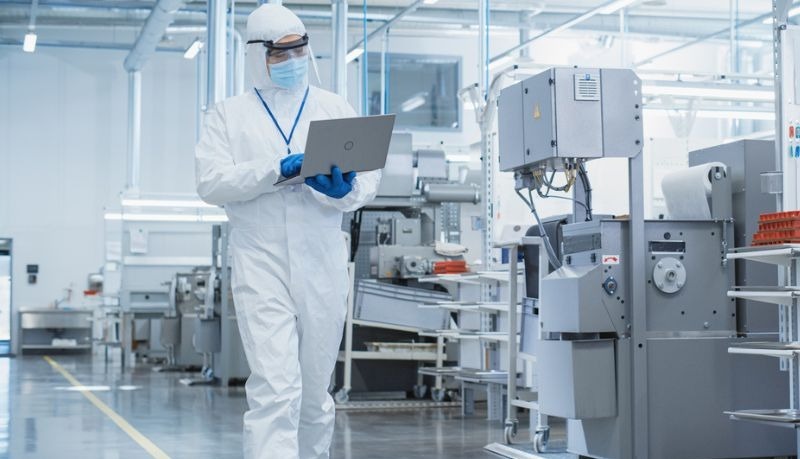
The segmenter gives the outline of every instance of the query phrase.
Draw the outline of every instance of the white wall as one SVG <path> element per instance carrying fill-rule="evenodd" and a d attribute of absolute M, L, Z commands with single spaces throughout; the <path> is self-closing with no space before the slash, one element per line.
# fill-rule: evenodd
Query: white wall
<path fill-rule="evenodd" d="M 25 54 L 17 47 L 2 46 L 0 50 L 0 207 L 0 236 L 14 238 L 14 307 L 42 307 L 60 297 L 69 285 L 78 293 L 85 289 L 87 274 L 98 270 L 103 261 L 103 207 L 117 205 L 125 183 L 127 100 L 127 76 L 122 66 L 125 53 L 121 51 L 89 50 L 39 47 L 34 54 Z M 143 71 L 142 187 L 144 191 L 188 193 L 193 191 L 193 148 L 195 137 L 195 65 L 176 54 L 157 54 Z M 25 274 L 25 264 L 38 264 L 40 268 L 39 283 L 28 286 Z M 74 299 L 78 304 L 82 300 L 78 294 Z"/>

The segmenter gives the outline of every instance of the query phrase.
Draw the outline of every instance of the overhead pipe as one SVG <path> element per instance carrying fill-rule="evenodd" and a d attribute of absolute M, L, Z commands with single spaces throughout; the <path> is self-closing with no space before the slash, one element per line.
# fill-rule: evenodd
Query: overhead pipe
<path fill-rule="evenodd" d="M 147 60 L 155 51 L 162 38 L 167 27 L 172 22 L 174 13 L 185 3 L 181 0 L 159 0 L 157 4 L 153 7 L 139 35 L 123 64 L 128 73 L 128 124 L 127 173 L 127 190 L 137 195 L 140 188 L 141 149 L 141 91 L 141 71 Z"/>
<path fill-rule="evenodd" d="M 234 77 L 236 53 L 235 49 L 236 41 L 234 34 L 236 30 L 235 25 L 235 20 L 236 0 L 230 0 L 227 18 L 228 23 L 227 26 L 227 57 L 226 70 L 227 68 L 226 81 L 227 85 L 226 94 L 229 97 L 234 95 L 235 78 Z"/>
<path fill-rule="evenodd" d="M 367 18 L 368 10 L 367 1 L 364 0 L 362 7 L 363 16 L 362 29 L 362 35 L 363 37 L 361 43 L 363 47 L 361 51 L 363 54 L 363 58 L 360 63 L 361 73 L 361 116 L 369 116 L 369 81 L 368 66 L 369 62 L 367 54 L 368 33 L 367 30 Z M 351 60 L 348 56 L 345 61 Z"/>
<path fill-rule="evenodd" d="M 159 0 L 152 9 L 132 49 L 125 59 L 124 64 L 125 69 L 130 72 L 141 70 L 149 57 L 155 51 L 163 36 L 167 27 L 172 23 L 174 14 L 186 3 L 182 0 Z"/>
<path fill-rule="evenodd" d="M 518 34 L 518 39 L 520 44 L 527 42 L 531 37 L 530 30 L 529 26 L 524 28 L 520 28 Z M 524 12 L 520 13 L 520 23 L 530 24 L 535 14 L 531 12 Z M 519 57 L 525 59 L 530 58 L 530 49 L 526 47 L 519 50 Z"/>
<path fill-rule="evenodd" d="M 207 23 L 207 70 L 206 105 L 206 110 L 225 98 L 226 92 L 226 0 L 208 0 Z"/>
<path fill-rule="evenodd" d="M 128 126 L 127 149 L 127 190 L 135 195 L 138 194 L 140 183 L 141 147 L 141 72 L 137 70 L 128 72 Z"/>
<path fill-rule="evenodd" d="M 610 0 L 575 17 L 553 28 L 547 30 L 515 46 L 510 49 L 491 58 L 490 63 L 496 62 L 521 50 L 530 46 L 535 42 L 541 39 L 556 33 L 561 32 L 586 21 L 619 3 L 619 0 Z"/>
<path fill-rule="evenodd" d="M 348 54 L 363 46 L 373 38 L 381 35 L 395 24 L 403 19 L 403 18 L 417 10 L 424 2 L 424 0 L 415 0 L 415 1 L 377 28 L 371 32 L 364 38 L 363 38 L 348 50 Z"/>
<path fill-rule="evenodd" d="M 139 3 L 114 3 L 112 7 L 102 2 L 49 2 L 39 5 L 38 25 L 51 25 L 54 15 L 72 24 L 76 18 L 84 19 L 82 25 L 91 25 L 90 20 L 104 21 L 98 25 L 109 26 L 125 26 L 119 20 L 144 20 L 150 11 Z M 649 36 L 686 38 L 696 36 L 697 30 L 711 30 L 724 26 L 727 32 L 728 19 L 710 18 L 632 15 L 629 19 L 629 29 L 631 36 L 638 34 Z M 404 24 L 428 28 L 430 24 L 460 26 L 474 25 L 478 22 L 477 10 L 424 8 L 413 12 L 403 19 Z M 569 13 L 548 11 L 538 14 L 536 24 L 521 22 L 519 12 L 492 11 L 492 28 L 529 29 L 540 29 L 556 25 L 570 18 Z M 594 32 L 617 33 L 619 21 L 612 14 L 594 17 L 571 28 Z M 321 6 L 295 5 L 292 10 L 308 23 L 313 20 L 330 21 L 332 17 L 330 9 L 320 9 Z M 205 8 L 188 5 L 174 14 L 175 20 L 190 24 L 205 23 Z M 24 28 L 29 18 L 29 2 L 10 0 L 0 4 L 0 12 L 12 9 L 24 22 L 19 25 Z M 369 9 L 368 21 L 384 23 L 396 15 L 396 9 L 377 6 Z M 763 36 L 739 34 L 740 41 L 760 41 L 771 42 L 771 35 L 765 28 Z M 252 9 L 240 7 L 236 12 L 236 21 L 242 23 Z M 348 15 L 348 21 L 363 21 L 361 14 Z M 100 12 L 112 13 L 100 17 L 96 15 Z M 9 25 L 7 20 L 2 26 Z"/>
<path fill-rule="evenodd" d="M 332 18 L 332 42 L 333 46 L 332 53 L 332 88 L 335 93 L 346 99 L 347 97 L 347 64 L 346 60 L 347 52 L 348 5 L 346 0 L 331 0 Z"/>
<path fill-rule="evenodd" d="M 130 45 L 101 43 L 78 42 L 66 41 L 51 41 L 43 42 L 37 40 L 37 47 L 69 48 L 78 49 L 109 50 L 130 50 Z M 15 47 L 22 46 L 23 42 L 18 40 L 0 40 L 0 46 L 11 46 Z M 175 48 L 161 47 L 156 49 L 159 52 L 165 52 L 184 53 L 186 49 L 180 48 Z"/>
<path fill-rule="evenodd" d="M 36 21 L 38 10 L 39 0 L 32 0 L 30 8 L 30 17 L 28 27 L 29 30 L 32 31 L 35 29 Z"/>
<path fill-rule="evenodd" d="M 711 39 L 729 32 L 730 26 L 702 36 L 701 36 L 680 45 L 658 53 L 647 58 L 640 60 L 633 64 L 633 68 L 650 63 L 656 59 L 686 48 L 695 44 L 707 41 Z M 771 17 L 773 13 L 769 13 L 760 15 L 748 20 L 742 21 L 736 24 L 735 27 L 740 28 L 753 24 L 760 23 L 765 19 Z"/>
<path fill-rule="evenodd" d="M 244 91 L 245 65 L 245 44 L 241 35 L 238 31 L 234 30 L 234 51 L 235 55 L 234 64 L 234 70 L 233 74 L 234 76 L 233 95 L 241 95 Z"/>

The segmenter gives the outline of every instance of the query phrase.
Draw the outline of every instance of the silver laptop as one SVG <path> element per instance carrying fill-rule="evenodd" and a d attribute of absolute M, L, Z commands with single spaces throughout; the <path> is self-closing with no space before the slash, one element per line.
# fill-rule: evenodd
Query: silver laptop
<path fill-rule="evenodd" d="M 307 177 L 312 177 L 318 174 L 329 174 L 333 165 L 338 166 L 343 173 L 352 171 L 361 172 L 382 169 L 385 165 L 395 120 L 395 114 L 314 121 L 311 122 L 300 173 L 291 177 L 282 177 L 274 185 L 290 185 L 303 183 Z"/>

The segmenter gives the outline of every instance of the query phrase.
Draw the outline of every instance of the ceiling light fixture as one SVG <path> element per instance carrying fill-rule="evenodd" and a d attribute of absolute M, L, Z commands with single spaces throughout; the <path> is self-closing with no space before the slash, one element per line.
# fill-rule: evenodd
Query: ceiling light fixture
<path fill-rule="evenodd" d="M 37 40 L 37 36 L 35 32 L 30 31 L 24 36 L 23 47 L 23 51 L 29 53 L 33 53 L 35 50 Z"/>
<path fill-rule="evenodd" d="M 204 44 L 201 40 L 195 39 L 193 43 L 187 48 L 183 56 L 186 59 L 190 60 L 195 58 L 199 53 L 202 48 L 203 48 Z"/>
<path fill-rule="evenodd" d="M 346 56 L 346 63 L 349 63 L 353 61 L 359 57 L 364 54 L 364 48 L 360 47 L 356 48 L 349 52 Z"/>

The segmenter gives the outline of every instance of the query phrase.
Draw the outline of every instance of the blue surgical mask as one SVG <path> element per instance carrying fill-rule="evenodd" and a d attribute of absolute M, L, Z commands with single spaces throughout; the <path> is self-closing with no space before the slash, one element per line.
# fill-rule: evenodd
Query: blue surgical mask
<path fill-rule="evenodd" d="M 275 84 L 283 88 L 290 89 L 297 87 L 306 81 L 308 70 L 308 57 L 301 57 L 299 58 L 294 58 L 275 64 L 269 64 L 270 72 L 270 77 Z"/>

